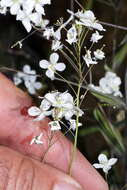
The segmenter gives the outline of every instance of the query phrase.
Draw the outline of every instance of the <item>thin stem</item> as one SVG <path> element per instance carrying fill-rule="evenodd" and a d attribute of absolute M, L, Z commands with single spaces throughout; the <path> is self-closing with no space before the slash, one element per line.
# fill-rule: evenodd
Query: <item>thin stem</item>
<path fill-rule="evenodd" d="M 69 174 L 71 177 L 72 173 L 72 168 L 73 162 L 75 158 L 76 154 L 77 143 L 78 137 L 78 129 L 79 117 L 79 113 L 77 113 L 76 120 L 76 130 L 74 143 L 73 150 L 71 157 L 70 163 L 69 166 Z M 80 101 L 80 97 L 81 83 L 79 82 L 77 94 L 77 98 L 76 99 L 77 101 L 76 106 L 79 107 Z"/>
<path fill-rule="evenodd" d="M 59 51 L 64 55 L 64 56 L 70 63 L 77 73 L 78 73 L 78 68 L 69 56 L 62 50 Z"/>

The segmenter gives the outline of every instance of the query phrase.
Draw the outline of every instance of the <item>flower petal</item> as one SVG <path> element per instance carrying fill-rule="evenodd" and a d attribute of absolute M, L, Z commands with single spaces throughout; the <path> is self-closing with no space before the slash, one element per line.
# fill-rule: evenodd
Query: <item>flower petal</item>
<path fill-rule="evenodd" d="M 46 72 L 46 76 L 52 80 L 54 80 L 54 72 L 51 70 L 47 70 Z"/>
<path fill-rule="evenodd" d="M 35 8 L 35 9 L 37 12 L 43 14 L 41 15 L 45 15 L 45 12 L 43 7 L 39 4 L 37 4 Z"/>
<path fill-rule="evenodd" d="M 55 62 L 56 64 L 59 58 L 59 55 L 56 53 L 52 53 L 50 56 L 50 62 L 54 64 Z"/>
<path fill-rule="evenodd" d="M 10 13 L 13 15 L 16 15 L 20 8 L 20 5 L 18 3 L 14 3 L 14 5 L 12 5 L 10 9 Z"/>
<path fill-rule="evenodd" d="M 92 165 L 97 169 L 105 167 L 101 164 L 96 163 Z"/>
<path fill-rule="evenodd" d="M 64 71 L 66 67 L 67 66 L 63 63 L 59 63 L 54 66 L 56 70 L 60 71 Z"/>
<path fill-rule="evenodd" d="M 42 60 L 39 62 L 39 66 L 43 69 L 47 69 L 49 65 L 49 62 L 46 60 Z"/>
<path fill-rule="evenodd" d="M 23 19 L 22 22 L 22 23 L 27 31 L 28 32 L 30 32 L 32 28 L 32 26 L 29 19 L 25 18 L 27 19 Z"/>
<path fill-rule="evenodd" d="M 32 107 L 28 109 L 28 114 L 31 116 L 37 116 L 41 114 L 41 110 L 37 107 L 36 106 L 32 106 Z"/>
<path fill-rule="evenodd" d="M 109 158 L 108 165 L 110 165 L 111 166 L 115 164 L 118 160 L 117 158 L 111 158 L 110 160 Z"/>
<path fill-rule="evenodd" d="M 100 154 L 98 157 L 98 159 L 101 165 L 102 164 L 109 162 L 108 161 L 107 156 L 104 154 Z"/>

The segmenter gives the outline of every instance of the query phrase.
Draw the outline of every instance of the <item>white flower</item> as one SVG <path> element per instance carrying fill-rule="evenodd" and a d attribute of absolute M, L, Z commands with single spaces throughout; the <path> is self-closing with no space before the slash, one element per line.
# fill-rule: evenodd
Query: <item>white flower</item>
<path fill-rule="evenodd" d="M 41 139 L 43 135 L 43 134 L 42 132 L 39 136 L 35 136 L 30 143 L 31 145 L 34 144 L 43 144 L 43 140 L 42 142 Z"/>
<path fill-rule="evenodd" d="M 61 93 L 59 92 L 50 92 L 52 93 L 47 93 L 44 98 L 51 103 L 52 107 L 54 107 L 53 112 L 52 110 L 52 115 L 54 119 L 60 119 L 64 117 L 65 117 L 66 120 L 72 119 L 70 118 L 73 116 L 74 112 L 73 108 L 74 108 L 73 98 L 70 93 L 66 92 Z"/>
<path fill-rule="evenodd" d="M 117 161 L 119 159 L 115 158 L 112 158 L 108 160 L 107 156 L 104 154 L 100 154 L 98 157 L 98 159 L 99 163 L 97 163 L 93 164 L 94 167 L 98 169 L 101 168 L 103 169 L 104 173 L 108 173 L 108 172 L 111 168 Z"/>
<path fill-rule="evenodd" d="M 48 101 L 49 101 L 53 108 L 52 113 L 52 118 L 53 116 L 54 120 L 58 120 L 63 118 L 64 116 L 66 120 L 70 120 L 71 119 L 73 115 L 75 115 L 79 114 L 80 117 L 83 113 L 82 110 L 78 108 L 74 105 L 74 101 L 72 95 L 70 93 L 66 92 L 60 93 L 62 92 L 50 92 L 52 93 L 48 93 L 43 97 Z"/>
<path fill-rule="evenodd" d="M 93 60 L 91 56 L 91 51 L 87 50 L 87 51 L 85 55 L 86 56 L 83 56 L 84 61 L 85 60 L 87 66 L 89 67 L 90 64 L 97 64 L 97 61 Z"/>
<path fill-rule="evenodd" d="M 16 74 L 15 74 L 13 78 L 15 85 L 18 85 L 22 83 L 23 81 L 24 83 L 24 84 L 30 94 L 35 94 L 36 92 L 36 90 L 38 90 L 42 88 L 42 84 L 41 83 L 36 81 L 37 77 L 36 75 L 36 71 L 35 70 L 31 70 L 30 66 L 28 65 L 24 65 L 23 70 L 23 72 L 19 72 Z"/>
<path fill-rule="evenodd" d="M 79 11 L 76 13 L 71 12 L 73 11 L 68 11 L 71 15 L 76 16 L 79 20 L 80 21 L 76 20 L 76 24 L 83 25 L 91 29 L 92 28 L 102 31 L 103 31 L 105 30 L 101 24 L 97 22 L 99 21 L 96 20 L 96 18 L 93 12 L 89 10 L 85 10 L 87 11 L 82 12 L 84 11 Z"/>
<path fill-rule="evenodd" d="M 94 43 L 96 43 L 101 39 L 104 37 L 98 33 L 100 32 L 96 31 L 96 32 L 92 34 L 92 36 L 90 40 L 91 41 Z"/>
<path fill-rule="evenodd" d="M 60 71 L 60 72 L 64 71 L 66 67 L 64 63 L 60 63 L 56 62 L 59 60 L 59 55 L 57 53 L 53 53 L 50 55 L 50 59 L 49 61 L 45 60 L 41 60 L 39 63 L 40 67 L 43 69 L 47 69 L 46 74 L 46 76 L 52 80 L 54 80 L 55 76 L 56 75 L 54 75 L 56 71 Z"/>
<path fill-rule="evenodd" d="M 32 13 L 31 10 L 27 9 L 29 10 L 24 11 L 26 10 L 19 10 L 17 14 L 16 20 L 20 20 L 27 31 L 28 32 L 30 32 L 32 28 L 32 23 L 33 23 L 38 26 L 39 24 L 40 26 L 41 20 L 41 15 L 40 14 L 35 12 L 36 13 Z"/>
<path fill-rule="evenodd" d="M 60 50 L 63 46 L 62 46 L 61 42 L 57 40 L 53 40 L 52 43 L 52 47 L 50 48 L 54 51 Z"/>
<path fill-rule="evenodd" d="M 28 9 L 32 11 L 34 10 L 38 13 L 43 14 L 41 15 L 45 15 L 45 12 L 43 6 L 47 4 L 51 4 L 51 1 L 49 0 L 25 0 L 27 1 L 23 4 L 24 6 L 23 5 L 24 9 Z"/>
<path fill-rule="evenodd" d="M 122 97 L 122 94 L 119 89 L 120 89 L 121 80 L 120 77 L 118 77 L 115 73 L 111 72 L 107 72 L 105 75 L 105 77 L 101 78 L 99 82 L 99 86 L 95 86 L 92 84 L 88 85 L 95 90 L 97 90 L 99 92 L 106 94 L 113 94 L 111 95 Z"/>
<path fill-rule="evenodd" d="M 67 40 L 66 41 L 70 44 L 77 42 L 77 37 L 76 39 L 77 35 L 77 32 L 75 26 L 73 25 L 67 32 Z"/>
<path fill-rule="evenodd" d="M 30 116 L 37 117 L 33 120 L 35 121 L 39 121 L 42 120 L 47 116 L 51 115 L 51 111 L 48 111 L 48 110 L 50 107 L 51 106 L 49 102 L 44 99 L 44 101 L 43 99 L 39 108 L 35 106 L 32 106 L 32 107 L 28 109 L 28 113 Z"/>
<path fill-rule="evenodd" d="M 58 121 L 53 121 L 48 123 L 51 127 L 51 131 L 54 131 L 61 130 L 61 127 Z"/>
<path fill-rule="evenodd" d="M 21 3 L 22 5 L 23 0 L 1 0 L 0 5 L 1 3 L 1 7 L 9 7 L 10 8 L 10 12 L 12 15 L 16 15 L 20 9 L 21 7 Z"/>
<path fill-rule="evenodd" d="M 71 119 L 70 121 L 69 119 L 70 125 L 70 130 L 71 128 L 74 132 L 76 129 L 76 120 L 75 119 Z M 78 123 L 78 127 L 82 126 L 82 123 Z"/>
<path fill-rule="evenodd" d="M 105 55 L 103 51 L 99 49 L 98 48 L 95 52 L 94 50 L 94 55 L 96 59 L 101 60 L 105 58 Z"/>
<path fill-rule="evenodd" d="M 25 86 L 30 94 L 34 94 L 32 95 L 36 94 L 36 90 L 38 90 L 42 88 L 42 84 L 40 82 L 25 80 L 27 81 L 24 81 Z"/>
<path fill-rule="evenodd" d="M 51 39 L 49 38 L 52 37 L 54 33 L 54 31 L 53 27 L 49 28 L 45 28 L 45 32 L 44 30 L 43 35 L 47 40 Z"/>

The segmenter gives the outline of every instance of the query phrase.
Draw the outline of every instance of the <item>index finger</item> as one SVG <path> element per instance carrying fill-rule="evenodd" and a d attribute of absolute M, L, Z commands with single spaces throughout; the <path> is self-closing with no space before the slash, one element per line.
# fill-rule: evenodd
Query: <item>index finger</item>
<path fill-rule="evenodd" d="M 4 76 L 0 73 L 0 103 L 1 107 L 0 112 L 0 143 L 32 157 L 39 160 L 45 155 L 45 162 L 67 173 L 73 146 L 60 132 L 56 132 L 53 139 L 55 140 L 58 139 L 49 149 L 47 153 L 45 154 L 47 150 L 48 146 L 48 136 L 49 132 L 48 121 L 50 121 L 46 118 L 41 122 L 34 122 L 32 118 L 29 117 L 27 113 L 27 109 L 33 104 L 29 96 L 14 86 L 11 81 L 10 81 Z M 72 175 L 85 189 L 90 190 L 107 190 L 108 188 L 106 183 L 98 173 L 91 165 L 82 155 L 78 150 L 75 159 L 72 166 Z M 43 134 L 43 145 L 30 145 L 30 142 L 34 136 L 38 135 L 42 132 Z"/>

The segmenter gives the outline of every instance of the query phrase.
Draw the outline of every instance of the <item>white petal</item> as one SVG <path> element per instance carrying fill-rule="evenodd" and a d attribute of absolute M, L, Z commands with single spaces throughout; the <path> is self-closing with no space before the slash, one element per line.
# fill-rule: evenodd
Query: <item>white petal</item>
<path fill-rule="evenodd" d="M 30 16 L 30 20 L 35 24 L 37 25 L 40 24 L 41 20 L 41 15 L 38 13 L 32 13 Z"/>
<path fill-rule="evenodd" d="M 102 164 L 109 162 L 108 161 L 107 156 L 104 154 L 100 154 L 98 157 L 99 163 Z"/>
<path fill-rule="evenodd" d="M 111 168 L 112 167 L 107 165 L 103 167 L 103 171 L 106 173 L 108 173 L 108 172 Z"/>
<path fill-rule="evenodd" d="M 111 166 L 115 164 L 118 160 L 117 158 L 111 158 L 110 160 L 109 158 L 108 165 L 110 165 Z"/>
<path fill-rule="evenodd" d="M 37 116 L 41 114 L 41 113 L 40 109 L 35 106 L 32 106 L 32 107 L 28 109 L 28 114 L 31 116 Z"/>
<path fill-rule="evenodd" d="M 55 98 L 57 94 L 58 93 L 48 93 L 45 95 L 45 99 L 49 101 L 52 105 L 53 104 L 56 102 L 56 98 Z"/>
<path fill-rule="evenodd" d="M 92 165 L 97 169 L 105 167 L 101 164 L 98 164 L 96 163 Z"/>
<path fill-rule="evenodd" d="M 66 120 L 70 120 L 71 119 L 73 115 L 73 111 L 69 111 L 67 110 L 64 114 Z"/>
<path fill-rule="evenodd" d="M 49 65 L 49 62 L 46 60 L 42 60 L 39 62 L 39 66 L 43 69 L 47 69 Z"/>
<path fill-rule="evenodd" d="M 56 64 L 59 58 L 59 55 L 56 53 L 52 53 L 50 56 L 50 62 L 54 64 L 55 62 Z"/>
<path fill-rule="evenodd" d="M 17 3 L 15 3 L 12 7 L 11 5 L 10 12 L 12 15 L 16 15 L 20 8 L 20 5 Z"/>
<path fill-rule="evenodd" d="M 40 107 L 40 109 L 44 110 L 44 111 L 49 109 L 51 105 L 51 103 L 45 99 L 43 100 L 42 101 Z"/>
<path fill-rule="evenodd" d="M 28 73 L 30 73 L 31 69 L 29 65 L 24 65 L 23 70 L 23 72 Z"/>
<path fill-rule="evenodd" d="M 52 80 L 54 80 L 54 76 L 55 78 L 54 73 L 52 70 L 47 70 L 46 72 L 46 76 Z"/>
<path fill-rule="evenodd" d="M 14 79 L 14 84 L 17 85 L 21 84 L 22 82 L 22 81 L 19 77 L 15 76 L 14 75 L 13 81 Z"/>
<path fill-rule="evenodd" d="M 60 71 L 64 71 L 66 67 L 67 66 L 63 63 L 59 63 L 54 66 L 56 70 Z"/>
<path fill-rule="evenodd" d="M 45 114 L 43 113 L 41 113 L 38 117 L 33 120 L 34 121 L 40 121 L 44 119 L 45 118 Z"/>
<path fill-rule="evenodd" d="M 32 28 L 32 26 L 29 19 L 25 18 L 27 19 L 23 19 L 22 22 L 22 23 L 27 31 L 28 32 L 30 32 Z"/>
<path fill-rule="evenodd" d="M 34 88 L 36 88 L 38 90 L 42 88 L 42 84 L 39 82 L 35 82 L 34 84 Z"/>
<path fill-rule="evenodd" d="M 35 9 L 37 12 L 43 14 L 41 15 L 45 15 L 45 12 L 43 7 L 39 4 L 37 4 L 35 8 Z"/>

